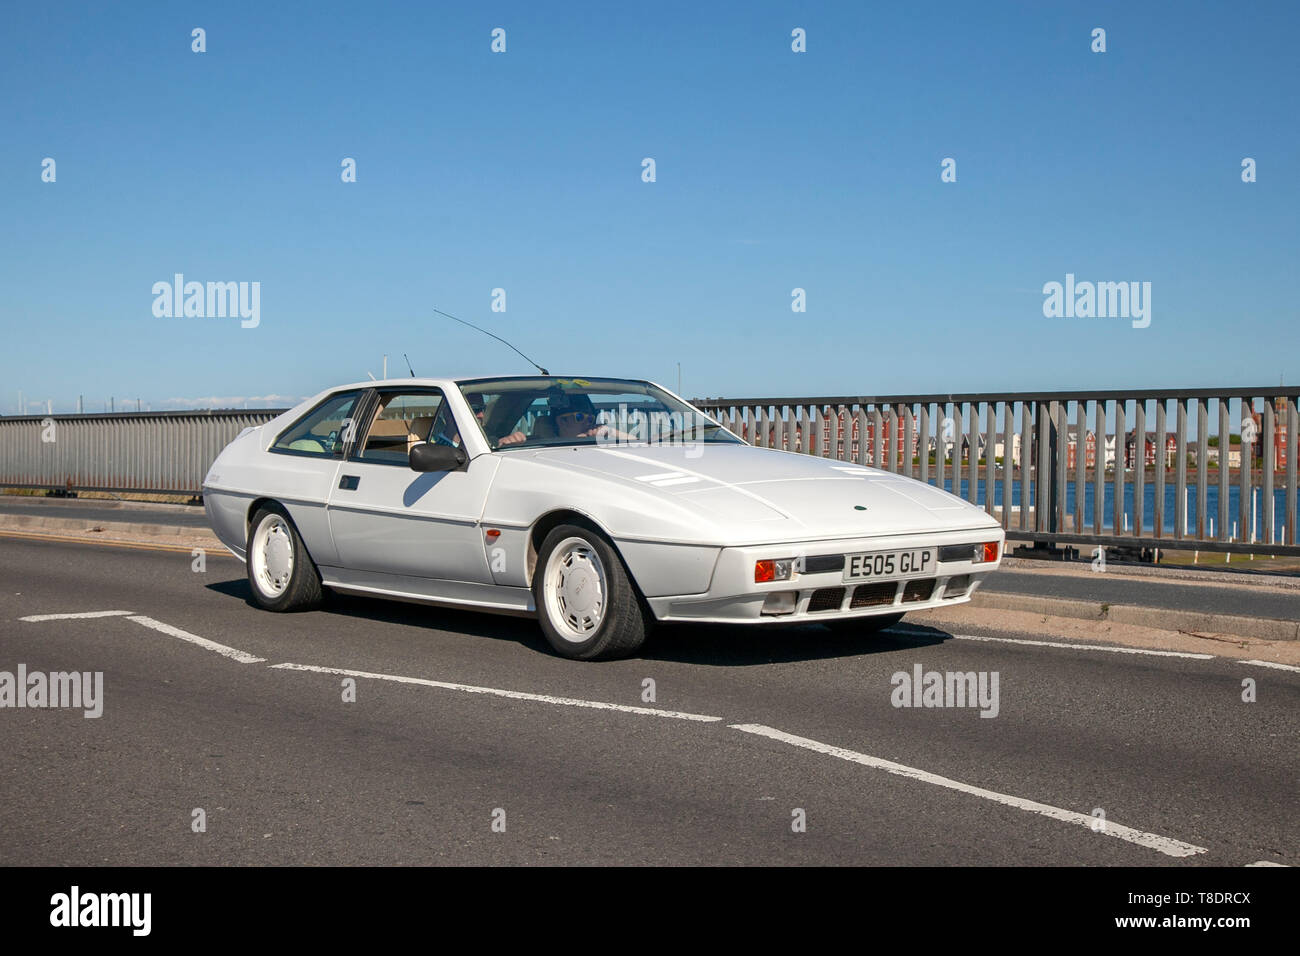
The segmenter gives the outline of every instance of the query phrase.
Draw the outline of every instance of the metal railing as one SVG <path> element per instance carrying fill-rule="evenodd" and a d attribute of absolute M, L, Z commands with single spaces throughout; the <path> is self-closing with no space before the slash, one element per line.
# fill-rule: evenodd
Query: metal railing
<path fill-rule="evenodd" d="M 198 495 L 209 466 L 223 448 L 245 428 L 269 421 L 284 410 L 204 410 L 194 411 L 0 417 L 0 486 L 71 491 L 137 492 Z"/>
<path fill-rule="evenodd" d="M 997 517 L 1012 537 L 1042 544 L 1078 544 L 1300 555 L 1297 545 L 1297 387 L 780 398 L 702 399 L 694 403 L 752 443 L 877 466 L 951 490 Z M 210 462 L 244 428 L 271 420 L 281 409 L 0 417 L 0 486 L 198 495 Z"/>
<path fill-rule="evenodd" d="M 1295 449 L 1298 386 L 1253 388 L 779 398 L 697 399 L 694 403 L 751 443 L 864 464 L 907 475 L 956 493 L 998 518 L 1011 537 L 1041 544 L 1075 544 L 1297 555 L 1297 467 Z"/>

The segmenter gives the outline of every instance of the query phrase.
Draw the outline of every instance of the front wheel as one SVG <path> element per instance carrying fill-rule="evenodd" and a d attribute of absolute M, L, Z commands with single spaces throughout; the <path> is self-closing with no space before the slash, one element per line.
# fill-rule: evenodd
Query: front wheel
<path fill-rule="evenodd" d="M 561 524 L 547 535 L 538 554 L 533 590 L 541 628 L 553 648 L 564 657 L 581 660 L 614 659 L 633 655 L 647 639 L 653 618 L 633 586 L 618 554 L 600 534 L 583 527 Z"/>
<path fill-rule="evenodd" d="M 258 509 L 250 524 L 246 552 L 247 571 L 254 602 L 261 608 L 276 611 L 290 611 L 311 609 L 321 604 L 323 593 L 319 573 L 287 513 L 279 505 L 266 505 Z"/>

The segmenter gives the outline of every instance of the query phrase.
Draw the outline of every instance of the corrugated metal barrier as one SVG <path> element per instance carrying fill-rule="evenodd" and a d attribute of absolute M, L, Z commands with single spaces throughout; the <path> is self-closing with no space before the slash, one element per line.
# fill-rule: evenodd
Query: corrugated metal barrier
<path fill-rule="evenodd" d="M 0 417 L 0 487 L 39 488 L 78 491 L 140 492 L 199 495 L 204 477 L 212 461 L 244 428 L 262 424 L 283 413 L 281 409 L 260 410 L 223 410 Z"/>

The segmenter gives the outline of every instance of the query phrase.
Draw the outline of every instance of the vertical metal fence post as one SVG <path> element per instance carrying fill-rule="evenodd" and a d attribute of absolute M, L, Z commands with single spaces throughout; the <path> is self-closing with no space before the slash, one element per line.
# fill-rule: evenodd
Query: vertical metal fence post
<path fill-rule="evenodd" d="M 1101 535 L 1104 522 L 1104 484 L 1106 464 L 1106 401 L 1098 398 L 1094 403 L 1095 407 L 1093 498 L 1093 535 Z"/>
<path fill-rule="evenodd" d="M 1075 534 L 1083 534 L 1086 498 L 1086 444 L 1087 400 L 1079 399 L 1076 403 L 1074 454 L 1074 464 L 1075 474 L 1074 478 L 1075 504 L 1072 529 Z"/>
<path fill-rule="evenodd" d="M 1297 430 L 1300 425 L 1300 409 L 1298 409 L 1296 396 L 1292 395 L 1286 398 L 1287 420 L 1286 445 L 1286 523 L 1284 544 L 1291 546 L 1295 545 L 1297 540 L 1297 531 L 1296 527 L 1298 487 L 1297 482 L 1297 453 L 1300 449 L 1297 440 Z"/>
<path fill-rule="evenodd" d="M 984 452 L 985 456 L 984 484 L 985 504 L 985 511 L 990 515 L 994 514 L 995 501 L 996 437 L 996 402 L 990 401 L 986 403 Z"/>
<path fill-rule="evenodd" d="M 1162 538 L 1164 534 L 1166 473 L 1168 465 L 1167 442 L 1167 408 L 1165 399 L 1157 399 L 1156 404 L 1156 424 L 1155 437 L 1157 449 L 1156 458 L 1153 525 L 1154 535 L 1157 539 Z"/>
<path fill-rule="evenodd" d="M 1127 464 L 1127 439 L 1126 400 L 1120 399 L 1115 402 L 1115 465 L 1112 477 L 1112 509 L 1113 533 L 1117 536 L 1123 534 L 1123 519 L 1125 512 L 1125 479 Z"/>
<path fill-rule="evenodd" d="M 1013 487 L 1015 460 L 1014 402 L 1006 400 L 1003 404 L 1003 450 L 1002 473 L 1002 526 L 1007 529 L 1011 528 L 1011 517 L 1013 501 Z"/>
<path fill-rule="evenodd" d="M 1263 537 L 1263 541 L 1268 544 L 1273 544 L 1275 540 L 1274 529 L 1274 472 L 1276 466 L 1274 440 L 1275 436 L 1275 414 L 1274 397 L 1265 396 L 1264 401 L 1262 434 L 1263 438 L 1263 467 L 1260 503 Z"/>
<path fill-rule="evenodd" d="M 1198 540 L 1207 540 L 1208 499 L 1208 461 L 1208 437 L 1209 423 L 1208 400 L 1203 397 L 1197 400 L 1197 438 L 1196 479 L 1197 485 L 1196 536 Z"/>
<path fill-rule="evenodd" d="M 914 426 L 912 404 L 901 405 L 904 418 L 903 454 L 905 465 L 902 470 L 903 474 L 912 478 L 914 474 Z"/>
<path fill-rule="evenodd" d="M 921 402 L 919 408 L 920 414 L 918 432 L 919 481 L 928 483 L 930 470 L 929 463 L 929 451 L 928 446 L 930 435 L 930 424 L 929 403 Z"/>
<path fill-rule="evenodd" d="M 1068 508 L 1068 457 L 1067 453 L 1068 439 L 1068 403 L 1063 401 L 1053 402 L 1053 441 L 1052 452 L 1054 468 L 1053 489 L 1053 531 L 1064 533 Z"/>
<path fill-rule="evenodd" d="M 882 423 L 883 419 L 879 405 L 873 403 L 871 410 L 871 450 L 874 461 L 873 463 L 876 468 L 883 468 Z"/>
<path fill-rule="evenodd" d="M 1031 475 L 1033 444 L 1030 403 L 1022 400 L 1021 405 L 1020 468 L 1020 517 L 1019 526 L 1021 530 L 1029 530 L 1032 526 L 1029 519 L 1031 504 Z"/>
<path fill-rule="evenodd" d="M 1039 400 L 1035 405 L 1034 412 L 1036 427 L 1036 457 L 1034 477 L 1035 532 L 1049 532 L 1053 514 L 1051 492 L 1052 473 L 1050 459 L 1050 419 L 1048 403 Z"/>
<path fill-rule="evenodd" d="M 1253 530 L 1251 523 L 1251 497 L 1253 461 L 1253 444 L 1247 445 L 1243 435 L 1240 446 L 1241 465 L 1239 475 L 1239 526 L 1238 541 L 1250 543 Z M 1253 415 L 1253 399 L 1244 396 L 1241 401 L 1241 419 L 1243 423 Z"/>
<path fill-rule="evenodd" d="M 1187 520 L 1187 425 L 1188 403 L 1187 399 L 1178 399 L 1176 405 L 1176 455 L 1175 522 L 1175 538 L 1182 539 L 1186 538 Z"/>
<path fill-rule="evenodd" d="M 1218 494 L 1216 539 L 1225 543 L 1231 538 L 1231 528 L 1229 511 L 1230 491 L 1230 457 L 1231 444 L 1230 399 L 1221 396 L 1217 401 L 1219 415 L 1218 438 Z"/>
<path fill-rule="evenodd" d="M 1142 538 L 1145 513 L 1145 478 L 1147 441 L 1146 422 L 1146 401 L 1140 399 L 1135 401 L 1134 418 L 1135 447 L 1133 497 L 1133 524 L 1135 537 Z"/>

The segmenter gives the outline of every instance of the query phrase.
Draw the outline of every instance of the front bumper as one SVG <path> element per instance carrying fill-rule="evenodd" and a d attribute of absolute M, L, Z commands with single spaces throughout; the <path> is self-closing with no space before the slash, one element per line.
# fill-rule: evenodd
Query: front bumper
<path fill-rule="evenodd" d="M 704 593 L 647 598 L 653 612 L 659 621 L 734 623 L 771 625 L 859 618 L 965 604 L 987 576 L 1000 566 L 1006 536 L 1000 527 L 960 531 L 728 548 L 720 552 L 708 590 Z M 865 584 L 844 582 L 842 569 L 796 573 L 791 580 L 754 583 L 754 563 L 763 559 L 802 557 L 813 569 L 831 562 L 827 556 L 933 547 L 976 544 L 998 541 L 998 561 L 988 562 L 965 560 L 936 561 L 934 572 L 920 578 L 887 580 Z M 777 614 L 763 613 L 770 594 L 794 592 L 793 612 Z"/>

